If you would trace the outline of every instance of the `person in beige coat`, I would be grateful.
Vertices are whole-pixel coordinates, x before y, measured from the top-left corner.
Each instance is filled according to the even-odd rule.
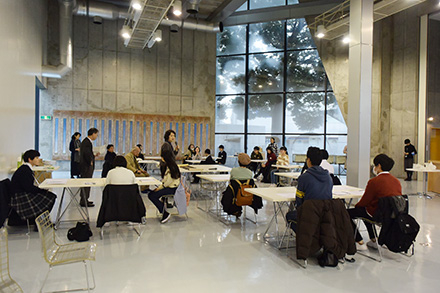
[[[148,177],[149,175],[145,170],[141,169],[138,162],[137,161],[137,156],[139,155],[140,151],[139,147],[135,146],[131,151],[131,152],[125,155],[125,159],[127,160],[127,169],[131,170],[135,175],[137,177]]]

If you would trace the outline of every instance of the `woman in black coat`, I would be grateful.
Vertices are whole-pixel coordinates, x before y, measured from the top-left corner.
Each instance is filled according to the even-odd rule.
[[[73,136],[72,137],[69,147],[69,149],[71,153],[71,178],[74,178],[74,176],[78,176],[76,177],[78,178],[80,174],[80,170],[79,166],[80,158],[79,152],[81,143],[80,139],[79,139],[81,135],[79,132],[75,132]]]
[[[108,173],[113,167],[113,162],[117,155],[116,154],[114,151],[114,146],[113,144],[109,144],[107,147],[107,152],[104,159],[105,161],[103,165],[103,168],[101,176],[102,178],[106,178],[106,177]]]

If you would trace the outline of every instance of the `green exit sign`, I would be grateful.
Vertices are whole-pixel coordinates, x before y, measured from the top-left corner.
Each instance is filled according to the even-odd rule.
[[[52,120],[52,116],[41,116],[41,120]]]

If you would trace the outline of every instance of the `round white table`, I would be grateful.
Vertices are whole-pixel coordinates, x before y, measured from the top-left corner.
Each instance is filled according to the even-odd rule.
[[[427,189],[428,173],[435,173],[440,172],[440,170],[434,169],[435,170],[424,169],[426,168],[421,169],[407,168],[406,171],[421,172],[423,173],[423,192],[420,194],[422,195],[429,199],[433,199],[432,198],[427,192]]]

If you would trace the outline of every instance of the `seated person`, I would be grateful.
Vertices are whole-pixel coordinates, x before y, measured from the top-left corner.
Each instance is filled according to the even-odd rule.
[[[113,168],[113,160],[115,159],[116,155],[116,154],[114,151],[114,146],[113,144],[109,144],[107,147],[107,152],[104,159],[105,161],[103,165],[103,168],[101,176],[103,178],[105,178],[110,170]]]
[[[127,169],[127,162],[124,156],[123,156],[118,155],[113,161],[112,166],[113,167],[108,173],[106,179],[106,185],[108,184],[119,185],[126,185],[135,184],[136,182],[134,174],[131,170]]]
[[[194,150],[194,154],[192,156],[192,160],[202,160],[202,155],[200,149],[199,145],[198,147],[197,145]]]
[[[11,180],[11,189],[12,193],[11,198],[11,206],[16,212],[22,220],[28,219],[32,221],[42,213],[46,211],[51,212],[56,199],[56,195],[48,190],[42,189],[33,184],[37,181],[35,181],[34,173],[32,167],[38,165],[40,153],[37,151],[32,149],[27,151],[23,155],[23,165],[18,168],[14,173]]]
[[[321,167],[329,172],[329,174],[334,174],[334,170],[333,166],[326,160],[330,157],[329,156],[328,152],[324,149],[321,150],[322,156],[322,161],[320,165]]]
[[[262,182],[266,183],[270,183],[270,177],[269,179],[270,174],[271,166],[276,163],[277,158],[271,147],[267,147],[266,149],[267,153],[267,159],[266,163],[262,164],[261,167],[260,171],[256,174],[255,173],[254,178],[256,178],[261,174],[263,174],[263,178]]]
[[[238,155],[238,159],[239,167],[232,168],[232,169],[230,173],[230,179],[233,180],[245,180],[252,179],[253,175],[251,170],[248,169],[248,166],[251,162],[250,156],[245,153],[241,153]]]
[[[391,196],[402,195],[402,189],[399,180],[389,173],[394,164],[393,159],[384,154],[378,154],[373,161],[374,166],[373,171],[377,176],[369,180],[365,189],[365,191],[360,201],[354,206],[356,207],[347,210],[352,219],[360,217],[372,220],[378,207],[379,198]],[[377,245],[373,230],[372,224],[364,222],[367,229],[370,240],[366,246],[358,230],[355,239],[357,243],[356,247],[359,250],[366,250],[368,246],[377,249]],[[356,230],[356,226],[353,220],[353,229]]]
[[[194,144],[190,144],[188,147],[187,151],[184,153],[183,158],[183,163],[186,164],[186,160],[188,160],[192,159],[192,158],[195,153],[195,148]]]
[[[125,158],[127,162],[127,168],[133,172],[136,177],[148,177],[149,175],[145,170],[141,169],[139,164],[137,160],[137,158],[140,152],[140,150],[136,145],[131,151],[131,152],[125,155]]]
[[[297,209],[302,205],[305,200],[318,199],[326,200],[328,199],[332,199],[332,190],[333,184],[328,172],[319,166],[322,160],[322,155],[320,149],[316,147],[308,147],[306,163],[308,167],[306,172],[303,173],[298,179],[295,204],[296,209],[287,213],[286,216],[287,221],[291,223],[290,226],[296,232],[297,218]]]
[[[213,159],[211,155],[211,153],[210,149],[206,149],[204,153],[204,154],[206,157],[206,159],[200,162],[202,163],[199,164],[214,164],[216,163]]]
[[[251,160],[263,160],[263,157],[260,151],[260,147],[256,146],[253,149],[253,151],[250,156]],[[255,162],[251,162],[250,166],[249,164],[249,169],[255,173],[256,173],[261,164],[262,163]]]
[[[163,215],[160,221],[163,224],[167,222],[171,216],[165,209],[164,203],[159,199],[165,195],[174,195],[180,183],[180,178],[181,174],[179,168],[176,163],[174,154],[169,150],[163,150],[161,153],[162,160],[160,166],[161,175],[162,179],[162,185],[161,185],[151,192],[150,192],[148,196],[149,198],[157,208],[159,212]]]
[[[279,165],[288,166],[290,161],[289,160],[289,156],[287,150],[288,149],[284,146],[283,146],[280,148],[279,155],[277,158],[276,166],[277,165]],[[276,184],[276,178],[274,173],[278,172],[279,170],[279,168],[275,168],[277,169],[271,170],[271,182],[272,184]]]
[[[136,157],[141,160],[145,160],[144,154],[142,152],[142,145],[140,144],[135,145],[140,149],[139,155]],[[142,170],[147,170],[147,164],[143,163],[139,163],[139,167],[140,166]]]
[[[224,165],[226,162],[227,157],[227,153],[224,151],[224,147],[225,146],[221,145],[219,147],[218,160],[217,158],[216,163]]]

